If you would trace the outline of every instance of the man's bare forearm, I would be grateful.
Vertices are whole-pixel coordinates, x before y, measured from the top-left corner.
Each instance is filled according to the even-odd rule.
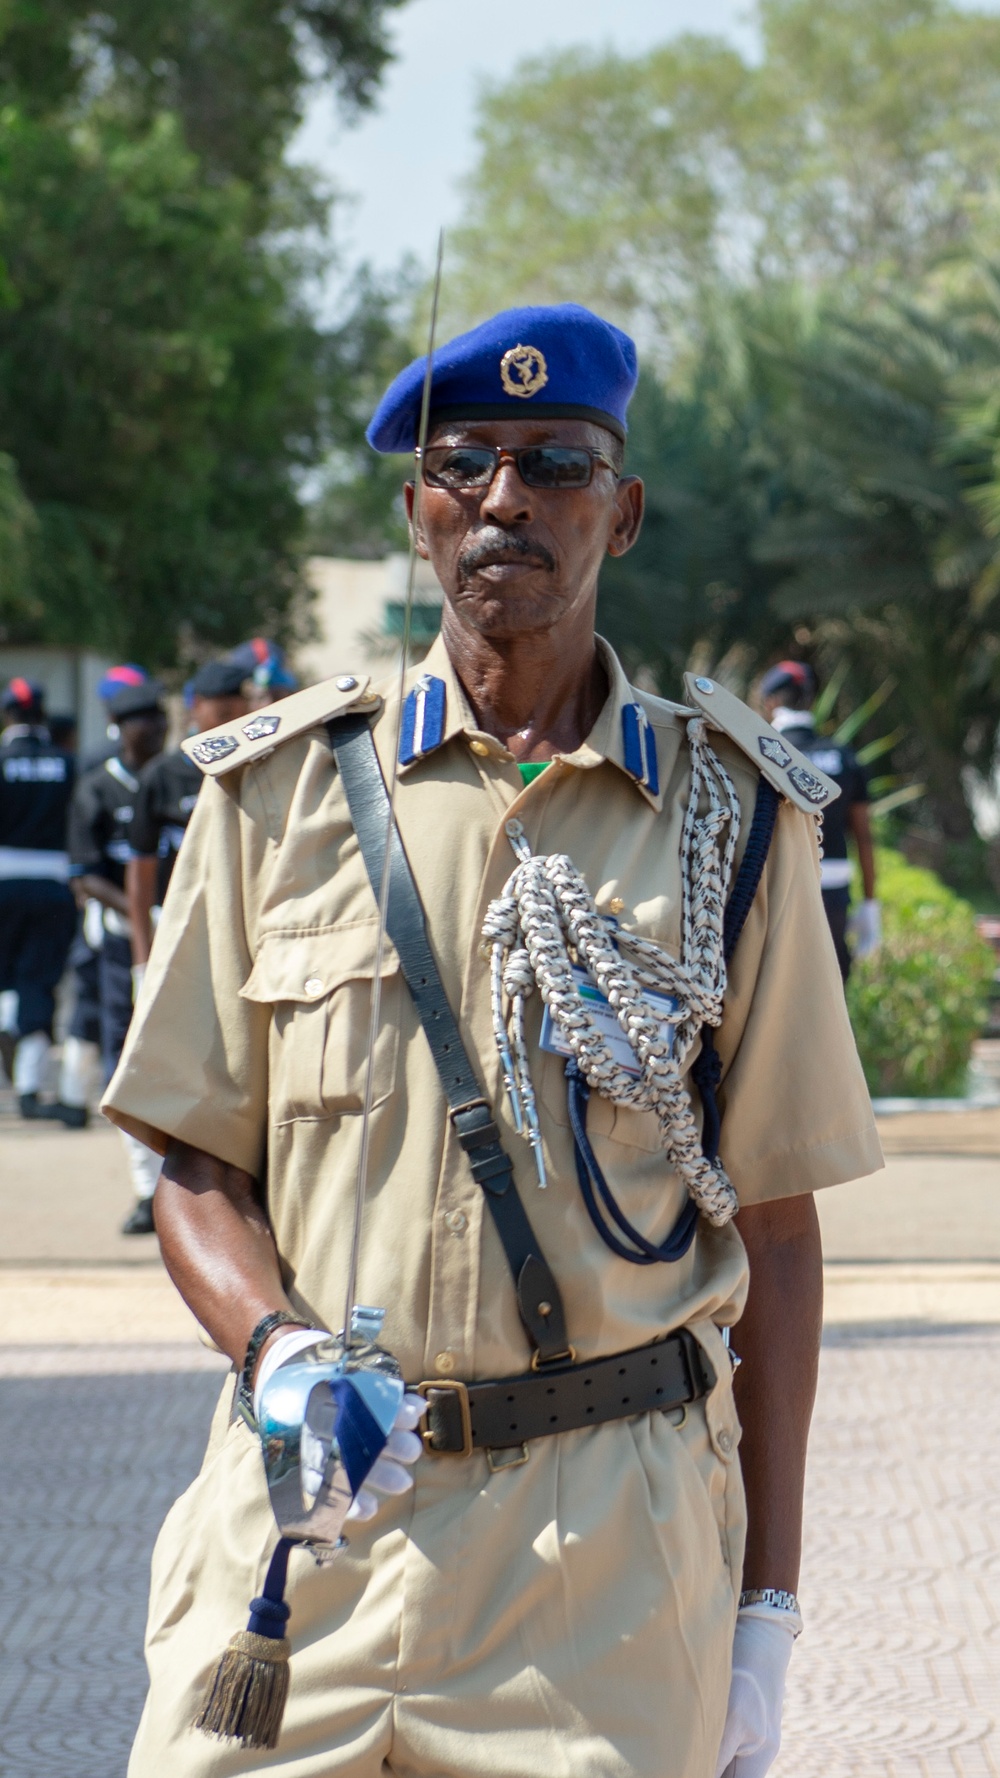
[[[186,1144],[174,1143],[169,1146],[155,1194],[155,1221],[164,1263],[174,1283],[201,1325],[238,1367],[242,1365],[250,1335],[257,1323],[272,1310],[294,1311],[283,1287],[275,1243],[252,1176]]]
[[[126,867],[126,883],[127,909],[131,924],[133,964],[145,964],[148,960],[152,942],[152,926],[151,913],[156,897],[158,862],[155,857],[140,856],[130,859]]]
[[[822,1253],[819,1226],[813,1197],[803,1196],[743,1209],[736,1222],[747,1249],[750,1267],[749,1295],[744,1315],[733,1331],[733,1347],[743,1361],[733,1381],[742,1428],[741,1458],[747,1502],[748,1530],[743,1587],[776,1587],[795,1592],[799,1577],[806,1450],[816,1386],[822,1323]]]

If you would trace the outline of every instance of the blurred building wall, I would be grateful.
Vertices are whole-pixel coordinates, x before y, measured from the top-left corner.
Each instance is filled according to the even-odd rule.
[[[318,632],[317,639],[295,650],[295,666],[307,684],[355,670],[382,676],[391,669],[399,643],[402,609],[405,601],[408,557],[397,553],[377,562],[321,557],[311,558],[306,567],[307,578],[317,594],[309,612]],[[442,591],[429,564],[417,559],[413,636],[417,655],[427,647],[438,629]]]

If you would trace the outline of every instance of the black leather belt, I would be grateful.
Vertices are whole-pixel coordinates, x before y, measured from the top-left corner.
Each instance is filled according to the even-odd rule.
[[[472,1384],[440,1378],[416,1385],[428,1404],[422,1435],[426,1451],[436,1455],[470,1456],[475,1449],[495,1450],[526,1445],[533,1439],[655,1411],[668,1411],[704,1397],[715,1384],[715,1374],[696,1338],[685,1328],[663,1341],[581,1364],[546,1366],[526,1375]]]

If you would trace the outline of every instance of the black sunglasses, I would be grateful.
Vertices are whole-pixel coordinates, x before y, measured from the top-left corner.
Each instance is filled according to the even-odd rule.
[[[595,464],[599,462],[610,468],[617,478],[618,470],[613,461],[601,452],[583,447],[544,445],[518,449],[473,445],[434,445],[416,453],[425,483],[433,487],[455,491],[488,488],[504,461],[516,463],[520,477],[527,486],[544,489],[573,489],[587,487],[592,480]]]

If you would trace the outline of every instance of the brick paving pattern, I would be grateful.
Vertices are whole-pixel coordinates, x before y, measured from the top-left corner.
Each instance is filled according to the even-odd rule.
[[[1000,1523],[997,1516],[996,1456],[1000,1442],[1000,1328],[919,1333],[839,1330],[827,1338],[811,1456],[807,1548],[801,1593],[808,1627],[792,1658],[784,1746],[773,1778],[1000,1778]],[[0,1775],[4,1778],[122,1778],[145,1684],[141,1645],[149,1551],[164,1511],[197,1466],[219,1378],[204,1371],[152,1369],[150,1352],[74,1354],[78,1376],[52,1376],[58,1354],[34,1362],[9,1350],[0,1383],[0,1493],[7,1601],[0,1631]]]
[[[839,1332],[826,1342],[810,1461],[806,1548],[801,1591],[807,1630],[795,1650],[789,1674],[784,1744],[773,1778],[997,1778],[1000,1773],[1000,1525],[997,1513],[997,1462],[1000,1451],[1000,1328],[929,1333]]]

